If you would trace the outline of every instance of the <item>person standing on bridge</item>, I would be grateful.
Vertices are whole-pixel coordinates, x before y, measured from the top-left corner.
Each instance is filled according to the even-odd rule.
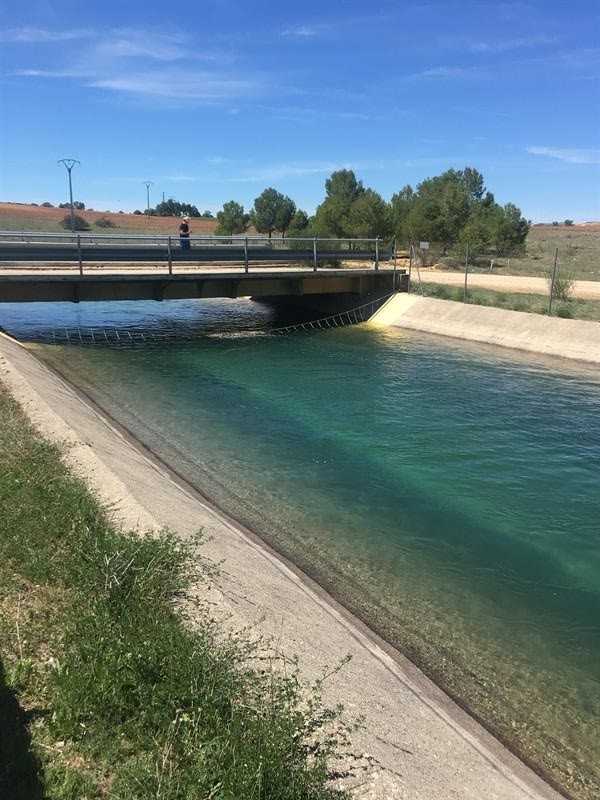
[[[190,219],[188,216],[184,216],[181,223],[179,227],[180,245],[182,250],[190,248]]]

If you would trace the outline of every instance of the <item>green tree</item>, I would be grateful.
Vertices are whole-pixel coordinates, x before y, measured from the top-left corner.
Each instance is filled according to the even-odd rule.
[[[468,247],[469,258],[474,259],[485,254],[489,247],[491,242],[492,234],[490,227],[484,215],[474,215],[464,226],[460,232],[458,242],[458,252],[465,256]]]
[[[296,212],[296,206],[293,200],[287,196],[282,195],[279,201],[278,208],[276,214],[276,229],[281,231],[283,238],[290,227]]]
[[[298,209],[295,213],[291,221],[289,229],[290,234],[304,231],[309,225],[309,218],[306,212],[300,209]]]
[[[365,190],[361,181],[357,180],[355,174],[352,170],[342,169],[332,173],[325,183],[326,195],[326,199],[334,197],[345,201],[349,204],[359,197]]]
[[[198,218],[201,216],[198,208],[194,205],[177,201],[172,198],[168,198],[168,199],[160,203],[153,209],[151,209],[151,215],[164,216],[179,216],[186,215],[191,217]]]
[[[209,210],[205,210],[201,215],[202,218],[209,219],[214,219],[214,217],[213,213]]]
[[[362,238],[386,237],[391,233],[392,227],[390,210],[388,205],[379,194],[371,189],[366,189],[351,204],[348,215],[348,225],[352,236]]]
[[[326,191],[326,197],[324,201],[317,209],[315,216],[315,226],[318,233],[322,235],[330,235],[338,237],[351,236],[351,228],[349,220],[349,214],[352,203],[360,197],[365,191],[362,181],[358,181],[353,171],[344,169],[334,172],[326,181],[325,187]]]
[[[439,176],[423,181],[417,188],[417,196],[407,217],[406,228],[412,241],[421,239],[440,243],[445,251],[458,240],[459,234],[469,217],[470,211],[470,198],[462,178],[462,173],[451,169]]]
[[[410,237],[407,224],[409,215],[416,199],[416,195],[413,189],[410,185],[406,185],[401,191],[393,195],[390,202],[390,217],[393,233],[400,242],[406,242]]]
[[[498,255],[510,255],[523,251],[525,243],[530,227],[530,223],[523,217],[519,208],[512,203],[508,203],[503,208],[497,207],[499,211],[498,218],[494,233],[494,242]]]
[[[252,222],[259,233],[267,233],[270,239],[274,230],[282,230],[281,225],[284,225],[286,231],[289,226],[295,210],[295,206],[291,200],[273,188],[266,188],[255,200],[251,214]],[[289,213],[289,219],[286,217]]]
[[[240,234],[246,231],[249,223],[249,216],[244,210],[242,205],[232,200],[224,204],[222,210],[217,213],[217,225],[215,231],[216,235],[225,235]]]
[[[481,201],[485,192],[485,187],[483,175],[479,171],[472,167],[465,167],[460,174],[465,188],[469,196],[472,201]]]
[[[574,221],[570,219],[565,219],[564,224],[566,226],[572,226],[574,225]]]

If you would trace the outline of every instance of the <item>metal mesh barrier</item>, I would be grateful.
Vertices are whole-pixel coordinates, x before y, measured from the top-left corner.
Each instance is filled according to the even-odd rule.
[[[215,330],[199,329],[189,325],[175,324],[156,329],[129,327],[124,328],[108,327],[67,327],[43,330],[27,337],[28,341],[49,344],[83,346],[128,347],[172,341],[187,342],[208,338],[286,335],[301,332],[307,333],[332,329],[366,322],[391,295],[389,294],[370,301],[354,308],[324,317],[279,327],[263,327],[243,329],[225,329]]]

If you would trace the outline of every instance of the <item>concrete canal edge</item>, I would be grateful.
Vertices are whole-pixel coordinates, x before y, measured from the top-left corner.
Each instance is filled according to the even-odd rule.
[[[90,400],[40,361],[29,350],[4,334],[0,334],[0,377],[44,437],[65,444],[65,458],[74,472],[86,480],[123,526],[141,529],[170,528],[186,538],[202,528],[209,539],[203,549],[206,555],[225,565],[218,587],[212,587],[210,599],[224,626],[249,627],[272,639],[280,652],[299,655],[302,675],[310,681],[349,654],[352,658],[326,690],[329,703],[343,703],[349,715],[365,717],[365,728],[355,736],[353,754],[346,757],[344,786],[356,786],[353,796],[375,800],[406,798],[413,800],[446,800],[450,797],[472,800],[493,796],[497,800],[558,800],[561,796],[515,756],[419,671],[411,662],[380,639],[311,580],[252,533],[213,505]]]
[[[392,326],[455,338],[496,345],[502,347],[600,364],[600,323],[594,322],[559,318],[425,297],[414,294],[395,294],[371,317],[369,324],[381,327]]]

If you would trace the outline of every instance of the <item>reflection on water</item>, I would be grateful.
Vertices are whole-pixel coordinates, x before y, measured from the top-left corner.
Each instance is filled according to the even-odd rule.
[[[562,362],[425,336],[357,327],[316,334],[285,337],[219,336],[134,349],[35,346],[39,353],[87,390],[156,451],[172,462],[216,501],[299,564],[389,640],[399,646],[453,693],[580,797],[592,798],[600,789],[600,528],[600,380],[596,372]],[[26,338],[59,325],[196,326],[197,331],[249,331],[272,320],[272,312],[255,303],[235,301],[0,307],[0,325]]]

